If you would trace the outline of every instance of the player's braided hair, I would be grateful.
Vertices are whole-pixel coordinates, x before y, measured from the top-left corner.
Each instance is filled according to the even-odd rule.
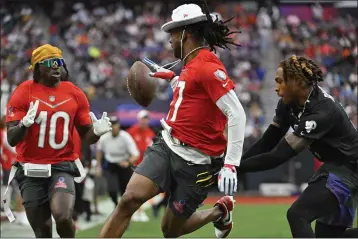
[[[225,21],[219,20],[217,15],[215,20],[213,20],[205,1],[204,2],[205,4],[204,11],[208,20],[208,21],[201,22],[191,25],[189,25],[187,29],[195,35],[198,39],[205,40],[209,46],[211,51],[217,52],[215,46],[224,49],[230,49],[227,45],[241,46],[238,44],[233,42],[233,39],[229,36],[236,33],[242,33],[239,31],[230,31],[226,24],[231,21],[235,17],[232,17]]]
[[[312,60],[308,58],[301,56],[297,57],[296,55],[293,55],[288,58],[280,62],[279,67],[281,67],[283,70],[284,81],[291,79],[298,81],[298,80],[305,83],[309,86],[316,86],[318,82],[324,81],[323,74],[321,70],[317,64]]]
[[[38,63],[34,66],[33,73],[33,78],[34,82],[38,83],[40,79],[40,72],[39,65]],[[63,66],[66,72],[66,74],[64,78],[61,78],[61,81],[68,81],[69,79],[69,72],[65,64],[64,66]]]

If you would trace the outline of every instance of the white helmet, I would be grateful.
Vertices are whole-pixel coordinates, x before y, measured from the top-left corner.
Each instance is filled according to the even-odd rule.
[[[173,29],[176,28],[196,23],[200,22],[207,21],[207,17],[199,6],[195,4],[184,4],[180,6],[173,10],[171,18],[171,21],[168,22],[164,24],[161,28],[163,31],[168,32]],[[213,20],[215,16],[211,14]]]

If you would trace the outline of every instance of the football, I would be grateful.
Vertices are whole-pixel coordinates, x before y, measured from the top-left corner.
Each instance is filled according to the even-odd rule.
[[[127,86],[129,93],[134,100],[141,106],[146,107],[150,105],[156,94],[157,83],[158,83],[157,79],[149,76],[149,74],[151,71],[145,64],[137,60],[132,66],[129,71],[127,79]]]

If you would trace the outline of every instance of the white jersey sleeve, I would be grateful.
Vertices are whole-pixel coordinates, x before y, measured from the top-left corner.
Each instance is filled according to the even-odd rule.
[[[124,131],[122,131],[123,135],[124,138],[127,146],[128,151],[131,157],[132,156],[137,157],[141,154],[140,153],[134,140],[130,134]]]
[[[239,166],[241,160],[243,148],[244,139],[245,135],[246,117],[243,107],[238,98],[233,90],[231,90],[216,101],[216,104],[228,119],[228,136],[227,151],[225,159],[225,164],[229,164]]]

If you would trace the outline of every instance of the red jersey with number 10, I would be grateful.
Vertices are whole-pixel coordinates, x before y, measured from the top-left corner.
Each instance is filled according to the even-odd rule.
[[[210,156],[218,156],[224,153],[227,143],[223,133],[227,122],[227,118],[216,105],[216,101],[231,90],[234,89],[234,85],[228,76],[225,68],[216,55],[208,50],[204,49],[199,52],[197,56],[187,64],[183,68],[176,86],[174,90],[173,99],[170,105],[170,109],[166,121],[167,124],[172,127],[172,135],[180,141],[189,145]]]
[[[29,127],[26,136],[16,145],[17,157],[16,161],[44,164],[52,164],[64,161],[73,161],[79,157],[78,153],[74,151],[73,132],[75,125],[79,126],[83,126],[91,124],[91,120],[89,116],[89,104],[87,98],[80,89],[70,82],[61,82],[56,88],[50,88],[30,80],[28,80],[18,86],[13,93],[7,106],[7,110],[6,121],[8,122],[21,120],[26,114],[29,108],[30,102],[34,102],[38,100],[39,104],[35,119],[35,123]]]

